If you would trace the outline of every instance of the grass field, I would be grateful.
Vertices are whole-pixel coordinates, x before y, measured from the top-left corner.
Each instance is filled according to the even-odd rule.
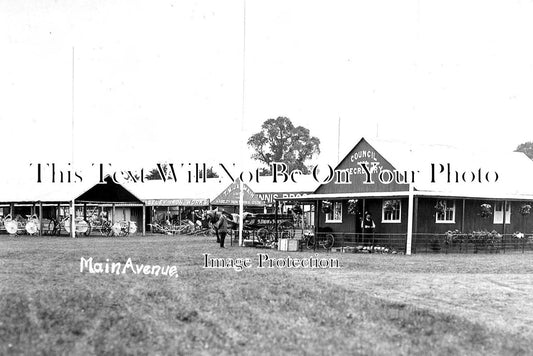
[[[235,247],[220,250],[212,238],[151,236],[128,238],[16,238],[1,236],[0,241],[0,354],[76,354],[80,355],[155,354],[366,354],[449,354],[480,355],[495,354],[524,355],[533,353],[533,255],[424,255],[410,256],[388,255],[337,254],[319,255],[340,259],[340,269],[259,269],[254,267],[237,272],[233,269],[204,269],[202,253],[211,253],[214,257],[255,258],[257,253],[267,253],[272,257],[310,257],[310,252],[287,253]],[[80,271],[80,257],[124,263],[130,257],[135,264],[177,265],[178,277],[126,274],[92,274]]]

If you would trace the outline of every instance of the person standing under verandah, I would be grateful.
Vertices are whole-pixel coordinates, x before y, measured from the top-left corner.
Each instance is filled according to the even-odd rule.
[[[365,237],[370,235],[374,233],[375,229],[375,224],[371,214],[369,212],[365,212],[365,216],[361,223],[362,230],[363,234],[363,245],[365,241]]]

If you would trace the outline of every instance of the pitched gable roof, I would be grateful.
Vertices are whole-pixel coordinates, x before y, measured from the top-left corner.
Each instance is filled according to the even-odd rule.
[[[338,164],[336,170],[349,172],[351,184],[340,184],[335,178],[331,183],[321,185],[315,192],[315,197],[321,197],[329,194],[344,197],[360,195],[387,194],[405,195],[408,190],[408,184],[394,183],[384,184],[377,179],[377,174],[373,175],[374,184],[364,184],[366,175],[360,164],[366,164],[367,168],[375,164],[376,172],[383,169],[402,172],[415,172],[414,189],[418,195],[513,199],[533,199],[533,161],[522,153],[516,152],[486,151],[476,152],[457,148],[452,146],[435,144],[416,144],[398,141],[370,140],[362,138]]]
[[[240,184],[239,180],[234,181],[236,182],[230,184],[225,190],[212,201],[212,205],[239,205],[240,191]],[[255,193],[245,184],[243,184],[243,200],[245,206],[265,206],[265,202],[259,199]]]

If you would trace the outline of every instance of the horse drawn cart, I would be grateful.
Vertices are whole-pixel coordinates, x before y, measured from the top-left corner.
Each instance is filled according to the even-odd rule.
[[[289,214],[247,214],[243,220],[243,240],[251,240],[253,245],[269,245],[281,238],[294,238],[295,234],[295,230],[293,222],[293,216]]]

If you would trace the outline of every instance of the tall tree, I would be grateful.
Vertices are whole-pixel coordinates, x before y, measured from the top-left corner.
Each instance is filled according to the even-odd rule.
[[[153,168],[155,169],[150,170],[146,176],[144,177],[148,180],[162,180],[161,174],[158,168]],[[219,178],[219,177],[218,173],[214,170],[213,166],[211,166],[206,168],[206,178]],[[161,170],[162,168],[164,174],[167,175],[170,173],[170,168],[167,164],[163,163],[165,164],[161,164]],[[201,170],[199,178],[203,178],[203,175]]]
[[[211,167],[207,167],[206,172],[206,178],[219,178],[219,176],[217,172],[215,171],[214,170],[213,166],[209,166]],[[200,171],[199,174],[199,178],[203,179],[203,171]]]
[[[295,127],[289,118],[283,117],[279,117],[275,119],[268,119],[262,124],[261,131],[251,136],[248,140],[248,145],[255,151],[252,155],[253,159],[263,162],[268,168],[272,162],[282,162],[288,165],[289,169],[299,169],[306,175],[310,169],[304,163],[316,154],[320,153],[320,140],[316,137],[310,135],[310,130],[302,126]],[[265,169],[269,172],[269,168]]]
[[[526,154],[530,159],[533,159],[533,142],[531,141],[520,144],[516,149],[515,152],[522,152]]]
[[[162,180],[161,173],[160,175],[159,169],[155,168],[151,170],[150,170],[145,177],[148,180]],[[169,168],[167,164],[161,164],[161,168],[165,174],[168,173]]]

